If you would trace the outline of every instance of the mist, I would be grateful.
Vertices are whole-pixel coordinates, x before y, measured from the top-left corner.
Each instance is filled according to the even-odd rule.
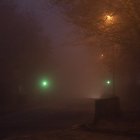
[[[17,8],[17,13],[22,15],[28,18],[32,17],[41,28],[40,36],[43,36],[44,39],[49,37],[50,41],[50,50],[51,52],[48,59],[52,75],[56,77],[58,86],[60,93],[65,93],[65,95],[70,94],[81,97],[81,96],[92,97],[100,97],[102,93],[103,83],[102,81],[103,77],[104,70],[101,70],[102,65],[97,63],[98,59],[98,46],[94,37],[93,40],[85,39],[80,29],[71,23],[66,20],[64,15],[61,12],[59,8],[55,6],[50,4],[43,0],[39,1],[32,0],[28,1],[15,1]],[[94,46],[90,46],[90,41],[94,41]],[[90,54],[89,47],[93,47],[92,48],[93,53]]]
[[[101,56],[102,52],[101,44],[103,41],[97,36],[86,36],[81,28],[69,21],[59,7],[50,3],[51,2],[43,0],[37,1],[39,0],[15,0],[11,1],[7,0],[1,2],[2,9],[6,14],[1,26],[5,35],[3,40],[8,40],[2,44],[1,53],[3,58],[2,63],[3,68],[1,73],[6,73],[1,76],[3,80],[2,85],[8,84],[10,91],[14,86],[14,92],[18,92],[20,88],[20,90],[26,91],[26,95],[29,100],[35,97],[34,91],[37,95],[39,90],[36,81],[42,77],[48,77],[54,82],[52,89],[53,95],[64,97],[75,97],[82,98],[80,97],[93,98],[100,98],[104,94],[109,95],[105,92],[109,92],[113,89],[108,90],[106,86],[106,80],[113,79],[108,68],[105,64],[103,64]],[[124,74],[124,79],[122,76],[121,82],[118,78],[117,88],[116,92],[121,98],[122,102],[122,106],[126,108],[130,108],[135,109],[138,103],[129,99],[127,94],[125,94],[125,87],[127,87],[129,81],[127,75]],[[102,45],[106,46],[112,46],[108,43]],[[129,103],[132,102],[133,106]],[[12,24],[8,24],[9,21]],[[33,94],[27,94],[31,92]],[[16,81],[14,82],[11,84],[12,81]],[[5,26],[6,24],[8,28]],[[11,40],[15,40],[14,42]],[[10,77],[10,79],[6,77]]]
[[[69,139],[107,139],[123,139],[139,138],[140,134],[139,120],[140,114],[139,100],[140,94],[140,46],[140,13],[139,9],[140,2],[131,0],[127,1],[99,0],[86,0],[0,0],[0,15],[1,19],[0,26],[0,94],[0,131],[1,129],[0,139],[6,140],[17,139]]]

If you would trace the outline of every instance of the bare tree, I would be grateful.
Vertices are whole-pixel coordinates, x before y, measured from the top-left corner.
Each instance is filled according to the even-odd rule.
[[[140,59],[139,55],[140,51],[140,46],[139,48],[140,43],[139,39],[140,39],[140,6],[140,1],[136,0],[119,0],[114,2],[113,0],[101,0],[97,1],[85,0],[73,0],[75,1],[67,0],[54,0],[53,2],[59,6],[62,11],[66,16],[66,18],[68,21],[73,23],[79,27],[80,27],[83,32],[83,34],[87,37],[97,36],[98,39],[102,42],[100,46],[103,52],[106,57],[105,63],[112,69],[111,67],[113,59],[113,55],[112,49],[109,47],[117,44],[119,47],[119,54],[117,59],[118,63],[118,68],[120,68],[121,73],[129,73],[129,75],[133,75],[133,78],[137,76],[140,70],[140,66],[139,65]],[[108,52],[112,52],[112,53],[108,53]]]

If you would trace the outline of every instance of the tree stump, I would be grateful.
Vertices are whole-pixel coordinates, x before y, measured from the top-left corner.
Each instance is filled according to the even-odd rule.
[[[106,98],[96,99],[95,102],[95,112],[94,121],[95,123],[98,122],[98,121],[104,119],[102,120],[108,119],[106,120],[111,119],[115,119],[119,117],[120,117],[121,113],[120,106],[120,99],[117,97],[109,97],[111,98]]]

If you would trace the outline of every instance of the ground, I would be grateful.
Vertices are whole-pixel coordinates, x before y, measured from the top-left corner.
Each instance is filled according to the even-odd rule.
[[[92,132],[83,131],[81,130],[76,130],[66,129],[64,130],[56,130],[43,132],[39,132],[35,134],[31,134],[25,133],[27,134],[13,135],[12,137],[12,135],[7,138],[3,139],[4,140],[139,140],[139,138],[137,137],[124,136],[108,134]]]
[[[138,140],[140,139],[139,135],[123,135],[123,133],[119,134],[104,132],[96,131],[92,131],[84,128],[81,124],[86,124],[92,122],[94,117],[94,104],[92,100],[80,100],[78,101],[73,101],[73,102],[60,104],[55,102],[55,103],[47,106],[23,110],[5,115],[0,117],[0,131],[1,129],[0,138],[2,140],[94,140]],[[101,126],[105,125],[106,127],[105,123],[110,124],[107,122],[103,123],[102,121]],[[112,126],[108,124],[108,127],[112,128]]]

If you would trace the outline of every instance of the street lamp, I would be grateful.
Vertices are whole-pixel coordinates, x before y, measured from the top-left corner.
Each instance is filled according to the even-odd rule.
[[[43,81],[42,84],[43,88],[44,87],[48,86],[48,82],[47,81]]]
[[[109,81],[108,79],[106,82],[107,85],[110,85],[111,83],[110,79]]]
[[[108,21],[112,21],[113,20],[113,16],[107,15],[106,16],[106,20]]]
[[[99,57],[99,59],[103,59],[104,58],[104,54],[100,54]]]
[[[41,83],[39,84],[41,88],[41,89],[45,89],[49,88],[49,81],[45,79],[46,80],[42,80],[38,83]]]
[[[112,15],[111,15],[108,14],[104,16],[105,23],[108,25],[113,24],[115,20],[115,17]]]

